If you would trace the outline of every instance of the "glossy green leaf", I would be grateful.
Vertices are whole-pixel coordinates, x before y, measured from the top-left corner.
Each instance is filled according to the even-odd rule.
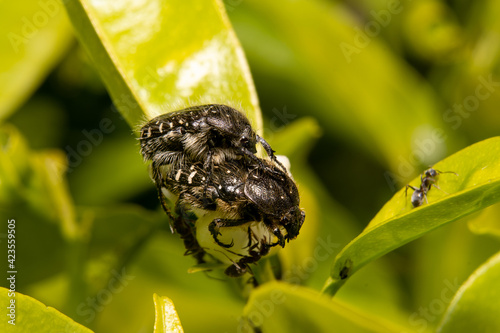
[[[257,97],[247,63],[220,0],[155,0],[146,2],[135,0],[112,2],[104,2],[96,0],[65,1],[68,12],[79,38],[91,56],[112,97],[115,104],[133,128],[145,119],[196,103],[228,103],[244,109],[259,130],[262,126]]]
[[[0,331],[5,332],[16,332],[25,333],[35,332],[42,333],[63,332],[88,333],[92,331],[69,318],[53,308],[45,305],[33,298],[16,292],[14,297],[10,297],[9,293],[9,289],[0,288],[0,299],[3,306],[5,306],[4,311],[4,315],[0,323]],[[11,320],[15,317],[15,326],[10,324],[7,320]],[[9,305],[15,309],[8,309],[7,314],[5,310]],[[8,315],[14,311],[15,316],[11,317]]]
[[[184,332],[178,315],[173,304],[172,300],[167,297],[161,297],[156,294],[153,295],[155,306],[155,320],[154,333],[182,333]]]
[[[437,331],[442,333],[451,332],[455,333],[468,332],[496,332],[500,331],[500,318],[498,315],[500,307],[500,287],[498,281],[500,281],[500,253],[498,253],[476,270],[460,288],[455,295],[440,324]]]
[[[0,120],[5,118],[26,100],[42,81],[65,52],[73,37],[62,3],[54,0],[26,0],[24,1],[2,2],[0,14],[0,33],[3,37],[0,41],[0,53],[1,57],[0,68]]]
[[[347,245],[336,258],[331,273],[331,277],[325,286],[328,293],[333,294],[342,286],[346,278],[368,263],[398,247],[403,245],[445,224],[453,221],[496,203],[500,200],[500,137],[495,137],[470,146],[441,161],[434,166],[437,170],[457,172],[458,176],[451,174],[441,174],[439,180],[439,186],[442,190],[432,189],[427,196],[428,203],[420,207],[413,209],[409,202],[410,198],[405,196],[405,188],[401,189],[378,213],[363,232]],[[420,177],[410,183],[416,187],[420,185]]]
[[[263,332],[356,332],[401,332],[406,330],[394,324],[386,322],[379,317],[373,317],[356,309],[350,307],[340,302],[323,297],[316,292],[309,289],[278,282],[272,282],[262,286],[253,291],[243,312],[244,320],[239,328],[240,332],[247,332],[252,327],[260,327]]]

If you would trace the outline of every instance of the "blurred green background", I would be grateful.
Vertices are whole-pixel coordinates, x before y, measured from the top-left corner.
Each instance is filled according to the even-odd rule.
[[[264,1],[224,0],[226,10],[249,63],[264,118],[264,134],[278,154],[289,155],[307,215],[304,233],[281,253],[284,280],[321,289],[335,254],[357,235],[393,194],[428,166],[466,146],[498,134],[500,127],[500,67],[500,2],[492,0],[469,1],[295,0]],[[152,292],[171,297],[186,331],[235,332],[245,302],[236,281],[225,282],[209,278],[202,273],[188,274],[187,269],[195,262],[184,254],[181,239],[169,233],[153,186],[141,158],[134,131],[115,108],[90,59],[75,38],[63,7],[56,1],[26,0],[0,3],[0,59],[0,111],[2,152],[0,194],[2,220],[17,219],[17,290],[55,308],[88,327],[102,332],[151,331],[154,318]],[[356,274],[337,295],[342,302],[380,319],[394,322],[410,331],[426,331],[438,323],[450,299],[442,299],[443,289],[452,292],[483,262],[499,249],[499,205],[440,229],[385,256]],[[309,269],[304,260],[327,241],[332,244],[328,257]],[[116,275],[122,289],[109,287]],[[6,233],[4,224],[0,230],[2,249]]]

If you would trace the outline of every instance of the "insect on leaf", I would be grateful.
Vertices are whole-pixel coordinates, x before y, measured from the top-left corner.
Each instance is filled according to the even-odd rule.
[[[427,196],[428,202],[417,208],[412,208],[404,188],[397,192],[393,197],[379,212],[369,224],[366,229],[345,247],[336,258],[332,268],[330,280],[326,283],[324,291],[333,295],[343,284],[348,277],[365,265],[385,254],[439,227],[454,221],[500,201],[500,137],[495,137],[475,144],[464,149],[436,164],[433,169],[444,171],[453,171],[459,175],[441,174],[439,180],[439,186],[442,190],[432,189]],[[410,183],[416,187],[420,186],[420,176]]]

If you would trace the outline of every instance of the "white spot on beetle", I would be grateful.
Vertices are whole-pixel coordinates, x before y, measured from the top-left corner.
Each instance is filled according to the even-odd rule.
[[[194,171],[189,175],[188,180],[188,184],[191,184],[192,182],[193,177],[196,175],[197,171]]]
[[[175,179],[177,181],[179,181],[182,171],[182,169],[179,169],[176,174]]]
[[[161,133],[163,133],[163,127],[164,123],[161,123],[159,127],[160,134]]]

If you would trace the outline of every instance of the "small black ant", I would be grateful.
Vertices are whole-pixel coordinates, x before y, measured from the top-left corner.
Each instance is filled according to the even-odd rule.
[[[418,207],[422,205],[424,200],[428,204],[427,198],[427,194],[430,190],[432,186],[442,191],[437,184],[438,178],[440,174],[445,173],[450,173],[454,174],[458,177],[458,174],[451,171],[447,171],[443,172],[432,168],[428,168],[430,169],[425,170],[423,174],[421,174],[421,184],[419,188],[414,187],[408,184],[405,190],[405,196],[407,196],[407,191],[409,187],[414,191],[411,197],[411,202],[414,207]]]

